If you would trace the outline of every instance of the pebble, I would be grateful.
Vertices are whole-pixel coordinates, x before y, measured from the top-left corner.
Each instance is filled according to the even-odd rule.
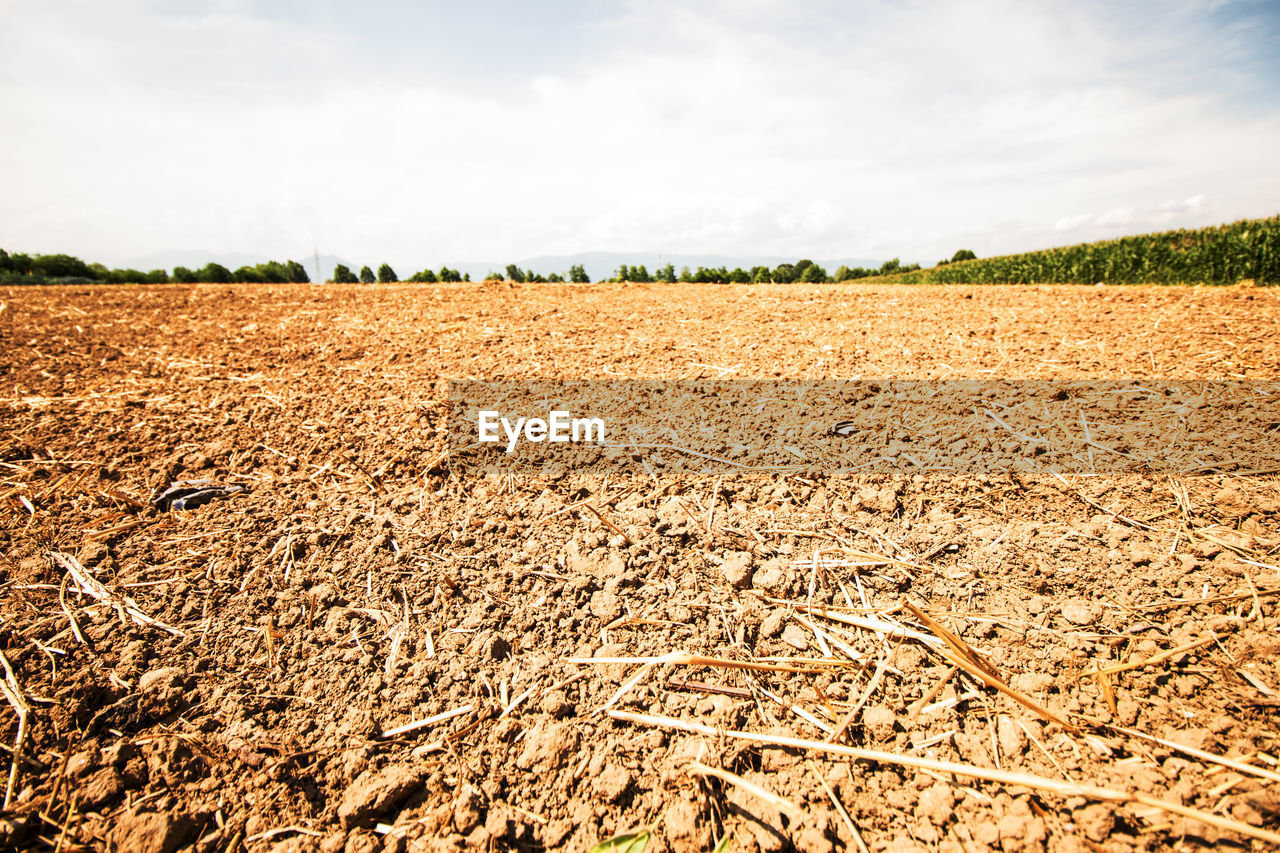
[[[1101,607],[1095,603],[1078,600],[1071,600],[1061,605],[1061,613],[1066,620],[1074,624],[1084,626],[1093,624],[1101,616]]]
[[[753,571],[753,558],[749,552],[734,552],[725,556],[722,566],[722,570],[727,581],[736,588],[743,589],[751,586]]]
[[[781,634],[782,641],[800,650],[807,650],[809,646],[808,640],[803,630],[796,623],[792,623],[787,625]]]

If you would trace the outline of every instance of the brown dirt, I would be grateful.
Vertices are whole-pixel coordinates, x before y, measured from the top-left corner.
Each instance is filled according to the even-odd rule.
[[[1267,847],[1268,843],[1132,801],[1118,803],[619,720],[600,710],[638,673],[612,709],[729,729],[821,740],[857,707],[839,743],[1119,789],[1279,832],[1280,676],[1280,482],[1275,473],[1214,465],[1184,472],[1126,470],[1057,479],[1005,470],[707,472],[692,462],[604,478],[590,468],[468,474],[448,459],[449,379],[777,379],[1251,381],[1245,392],[1274,401],[1280,369],[1280,292],[1260,289],[547,286],[37,287],[0,291],[0,646],[30,717],[10,806],[0,819],[0,847],[142,850],[287,850],[584,849],[615,834],[652,827],[649,850],[708,850],[728,835],[735,850],[1146,850]],[[952,678],[935,635],[908,602],[973,648],[1040,712],[962,672]],[[650,656],[676,651],[739,662],[838,660],[800,673],[702,666],[574,663],[569,659]],[[203,478],[247,488],[194,509],[164,513],[149,498],[171,481]],[[804,613],[802,601],[863,617],[862,599],[924,637],[893,636]],[[1118,730],[1119,726],[1246,762],[1265,771],[1253,776]],[[5,708],[0,766],[7,780],[19,716]],[[765,800],[731,779],[694,770],[693,761],[764,787],[791,805]],[[1158,659],[1103,679],[1095,668]],[[458,711],[393,738],[382,732]],[[1227,407],[1218,429],[1236,428]]]

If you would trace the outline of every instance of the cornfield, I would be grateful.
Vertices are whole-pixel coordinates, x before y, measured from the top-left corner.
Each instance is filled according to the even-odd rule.
[[[905,283],[985,283],[1232,284],[1246,280],[1268,285],[1280,284],[1280,216],[1192,230],[1178,230],[1013,255],[954,263],[892,277],[893,281]]]

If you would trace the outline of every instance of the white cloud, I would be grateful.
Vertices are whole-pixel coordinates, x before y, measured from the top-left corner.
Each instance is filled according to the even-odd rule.
[[[964,244],[982,254],[1275,212],[1280,189],[1272,152],[1280,145],[1280,109],[1244,111],[1226,102],[1251,92],[1248,57],[1215,65],[1198,8],[1157,6],[1136,29],[1106,6],[1008,3],[632,3],[623,16],[588,27],[590,43],[559,70],[549,58],[527,73],[486,52],[449,53],[449,73],[353,52],[344,34],[296,19],[263,18],[234,3],[207,13],[159,16],[144,7],[11,3],[0,51],[0,95],[10,116],[0,147],[0,229],[7,248],[77,253],[107,260],[169,247],[255,250],[282,257],[311,249],[412,266],[602,249],[810,256],[894,256],[930,262]]]

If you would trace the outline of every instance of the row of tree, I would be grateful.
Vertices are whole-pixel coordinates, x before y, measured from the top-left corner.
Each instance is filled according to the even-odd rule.
[[[211,263],[195,270],[179,266],[170,274],[162,268],[145,272],[131,268],[111,269],[100,263],[89,263],[68,254],[32,255],[17,253],[11,254],[0,248],[0,280],[17,283],[66,282],[94,282],[131,284],[176,282],[181,283],[207,282],[212,283],[308,283],[309,279],[303,266],[295,261],[279,262],[273,261],[231,270],[221,264]]]
[[[582,265],[571,265],[566,276],[556,272],[545,275],[529,270],[523,270],[515,264],[510,264],[506,266],[505,280],[517,283],[561,283],[565,282],[578,283],[589,283],[591,279]],[[484,281],[503,281],[505,276],[501,273],[490,271]]]
[[[793,263],[782,263],[776,267],[754,266],[747,270],[740,267],[730,270],[725,267],[709,268],[699,266],[694,272],[683,266],[678,276],[670,263],[651,274],[644,265],[633,266],[621,265],[609,281],[622,282],[674,282],[727,284],[736,283],[815,283],[851,281],[862,278],[920,269],[919,263],[903,267],[897,258],[883,263],[879,268],[869,268],[841,266],[831,275],[821,266],[808,259],[803,259]]]
[[[170,274],[163,270],[110,269],[99,263],[90,264],[67,254],[36,255],[10,254],[0,248],[0,281],[35,283],[44,281],[130,283],[309,283],[308,275],[300,263],[270,261],[233,270],[214,262],[194,270],[179,266]],[[610,282],[761,283],[808,283],[839,282],[919,271],[920,264],[903,265],[895,257],[876,268],[839,266],[832,275],[808,258],[774,267],[756,266],[749,268],[682,268],[678,274],[670,263],[650,273],[645,265],[620,265]],[[949,260],[940,261],[930,274],[930,281],[966,281],[985,276],[985,280],[1026,279],[1047,273],[1028,273],[1025,261],[1014,265],[1018,272],[1012,272],[1008,263],[998,267],[965,265],[963,274],[948,274],[940,272],[952,264],[977,260],[974,252],[962,248]],[[1080,257],[1083,246],[1016,257],[1055,257],[1050,275],[1062,275],[1064,268],[1079,280],[1084,271],[1100,266],[1092,261],[1096,257],[1109,256],[1097,273],[1111,281],[1116,274],[1116,261],[1109,250]],[[545,276],[510,263],[504,273],[490,272],[485,281],[590,283],[591,279],[582,265],[571,265],[567,274],[551,273]],[[331,283],[388,283],[400,280],[391,265],[382,262],[376,273],[367,264],[356,273],[343,263],[335,266]],[[1164,262],[1166,240],[1154,245],[1144,245],[1142,252],[1127,251],[1129,274],[1154,276],[1146,280],[1161,280],[1151,263]],[[470,282],[470,276],[444,266],[437,272],[427,268],[412,275],[408,282]],[[1255,238],[1275,232],[1274,220],[1261,223],[1272,227],[1254,228],[1255,244],[1269,246],[1273,243]],[[1199,258],[1196,265],[1213,268],[1212,262]],[[1123,242],[1142,241],[1149,244],[1149,238],[1126,238]],[[1132,262],[1140,255],[1156,261]]]
[[[381,263],[376,275],[369,266],[363,266],[358,275],[352,272],[350,268],[343,264],[337,264],[329,283],[392,283],[400,280],[392,267],[386,263]],[[470,281],[470,274],[463,274],[456,270],[443,266],[438,273],[430,269],[425,269],[412,275],[407,281],[428,283],[441,282],[455,282]]]
[[[807,259],[781,264],[776,267],[754,266],[747,271],[740,267],[730,270],[725,267],[709,268],[699,266],[695,272],[684,266],[678,274],[672,264],[667,264],[651,274],[645,265],[621,265],[608,281],[640,283],[660,282],[669,283],[818,283],[841,282],[919,270],[920,264],[902,265],[897,258],[885,262],[877,268],[839,266],[832,276],[821,266]],[[588,283],[592,280],[582,265],[571,265],[566,275],[554,272],[544,275],[509,263],[503,272],[490,271],[483,281],[509,281],[515,283]],[[332,281],[338,283],[391,283],[399,280],[391,267],[384,262],[376,273],[368,266],[363,266],[358,275],[345,265],[336,265]],[[470,281],[469,275],[460,275],[458,271],[443,267],[438,274],[429,269],[416,273],[407,280],[413,282],[433,282]],[[948,261],[939,261],[940,265],[976,258],[971,250],[960,250]]]

